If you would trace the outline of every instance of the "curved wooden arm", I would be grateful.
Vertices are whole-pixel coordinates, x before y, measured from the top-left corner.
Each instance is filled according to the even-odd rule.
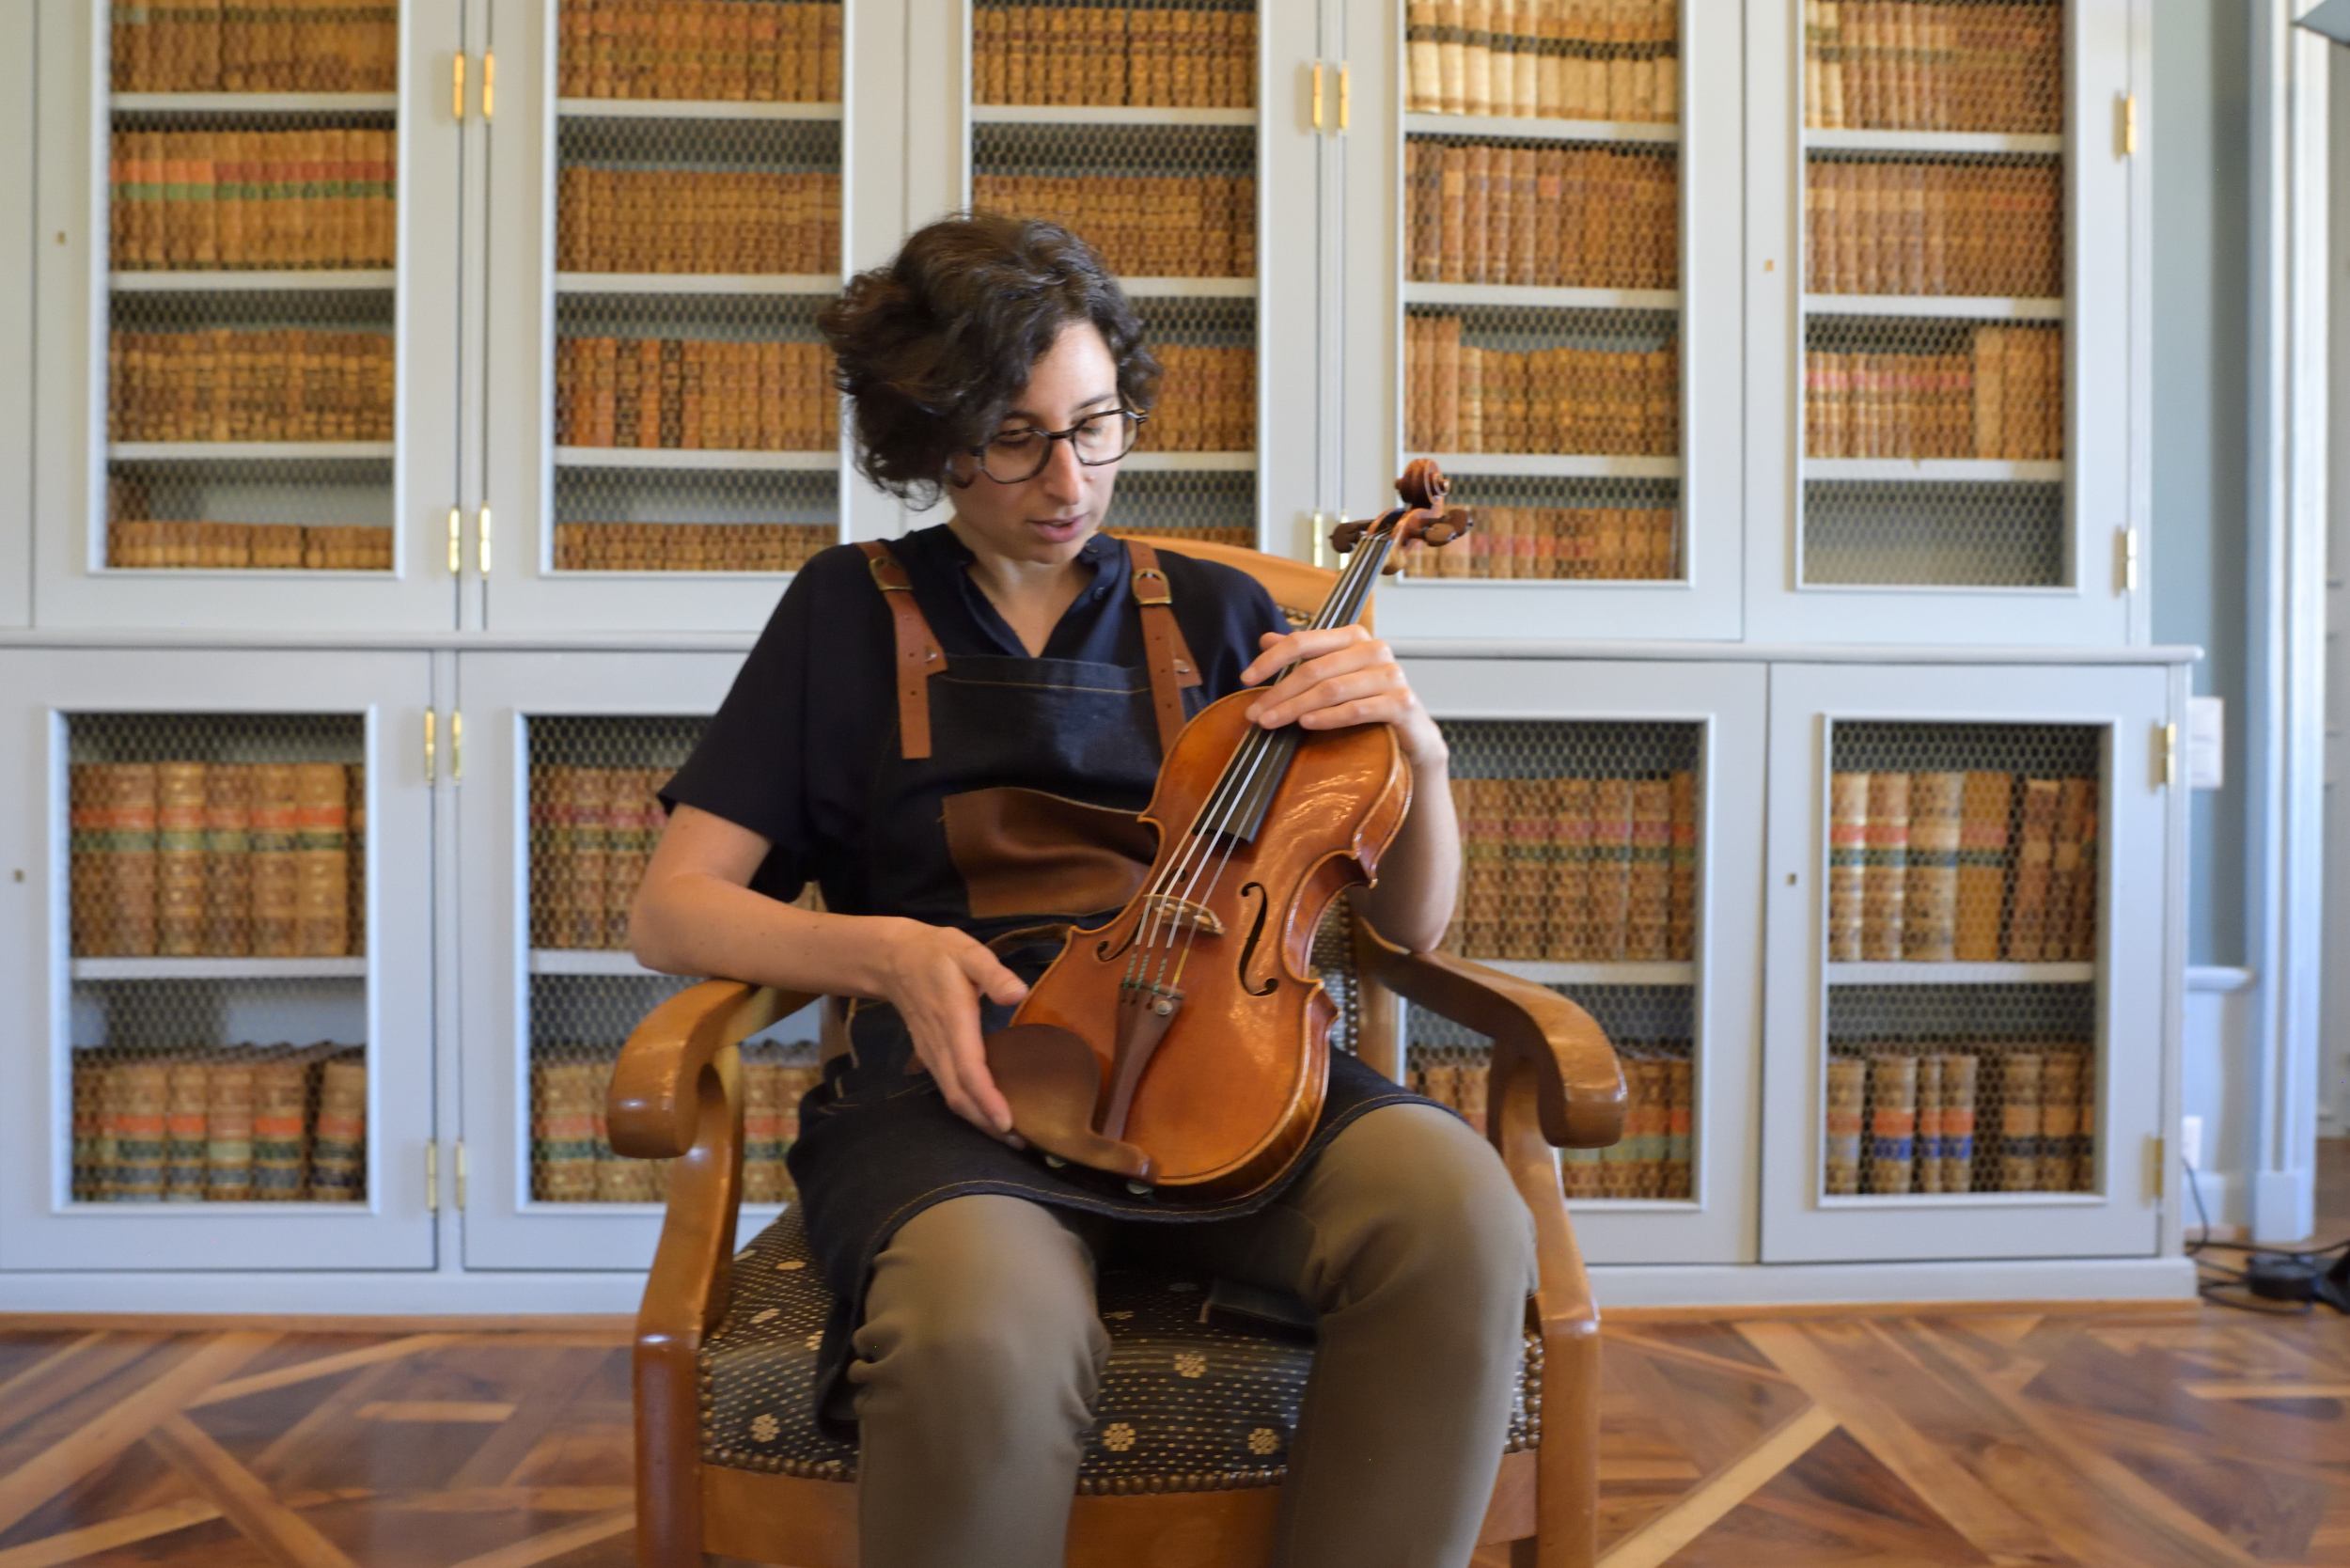
[[[1548,988],[1450,954],[1406,952],[1370,933],[1371,941],[1357,945],[1366,974],[1403,996],[1494,1040],[1491,1105],[1526,1065],[1537,1098],[1542,1134],[1552,1146],[1587,1148],[1610,1146],[1622,1137],[1626,1090],[1617,1055],[1598,1024],[1578,1005]],[[1499,1118],[1491,1121],[1500,1147]]]
[[[609,1140],[617,1152],[635,1158],[672,1158],[686,1154],[698,1136],[696,1090],[700,1075],[715,1062],[720,1052],[817,1000],[817,996],[713,979],[698,983],[666,999],[638,1023],[623,1047],[607,1097]]]

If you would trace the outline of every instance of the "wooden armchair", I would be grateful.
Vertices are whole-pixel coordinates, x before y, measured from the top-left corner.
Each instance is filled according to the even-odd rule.
[[[624,1047],[610,1092],[610,1141],[623,1155],[674,1159],[664,1225],[638,1320],[634,1355],[638,1561],[648,1568],[683,1568],[712,1552],[805,1568],[855,1568],[854,1450],[819,1434],[812,1416],[814,1334],[830,1305],[791,1208],[737,1257],[744,1107],[739,1043],[818,998],[715,979],[679,993],[644,1018]],[[1488,1130],[1536,1224],[1541,1285],[1528,1306],[1522,1390],[1480,1543],[1512,1543],[1516,1564],[1580,1568],[1594,1561],[1598,1417],[1598,1317],[1570,1224],[1553,1148],[1607,1146],[1621,1135],[1625,1090],[1612,1046],[1589,1014],[1551,990],[1447,954],[1401,952],[1343,913],[1326,924],[1315,957],[1342,1009],[1340,1032],[1383,1071],[1400,1077],[1394,1011],[1400,996],[1492,1039]],[[1225,1469],[1168,1475],[1119,1460],[1099,1440],[1120,1412],[1101,1409],[1073,1504],[1068,1562],[1091,1567],[1232,1568],[1267,1560],[1282,1471],[1244,1450]],[[1196,1347],[1210,1340],[1249,1366],[1248,1396],[1288,1404],[1238,1417],[1238,1432],[1290,1431],[1312,1351],[1291,1339],[1207,1326],[1152,1293],[1165,1281],[1103,1278],[1130,1309],[1111,1324],[1114,1383],[1123,1337],[1149,1342],[1142,1358],[1164,1365],[1168,1341]],[[1224,559],[1259,576],[1296,619],[1325,598],[1332,573],[1250,551],[1184,543],[1183,552]]]

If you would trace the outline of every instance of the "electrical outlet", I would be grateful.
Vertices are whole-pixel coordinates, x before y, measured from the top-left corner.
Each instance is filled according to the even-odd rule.
[[[2182,1118],[2180,1128],[2180,1152],[2182,1160],[2190,1169],[2201,1170],[2202,1118],[2199,1115],[2186,1115]]]

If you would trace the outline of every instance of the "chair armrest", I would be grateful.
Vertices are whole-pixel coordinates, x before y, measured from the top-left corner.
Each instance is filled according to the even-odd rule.
[[[1441,952],[1409,952],[1386,943],[1365,927],[1371,940],[1358,944],[1358,956],[1370,978],[1438,1014],[1494,1040],[1492,1082],[1496,1098],[1525,1063],[1537,1093],[1542,1134],[1552,1146],[1587,1148],[1610,1146],[1622,1137],[1626,1090],[1617,1056],[1601,1027],[1577,1004],[1547,988],[1470,961]]]
[[[636,1025],[621,1052],[606,1102],[609,1137],[614,1151],[632,1157],[672,1159],[664,1221],[638,1322],[639,1345],[668,1344],[691,1354],[725,1313],[741,1188],[742,1105],[739,1058],[728,1049],[816,999],[812,995],[713,979],[693,985],[663,1002]]]

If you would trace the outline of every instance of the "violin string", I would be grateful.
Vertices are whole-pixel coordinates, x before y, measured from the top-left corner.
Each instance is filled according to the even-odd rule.
[[[1239,806],[1266,759],[1281,748],[1271,732],[1261,729],[1249,737],[1235,755],[1188,830],[1180,854],[1172,859],[1152,888],[1144,932],[1136,941],[1121,984],[1135,983],[1153,952],[1160,960],[1150,984],[1178,984],[1198,931],[1198,920],[1174,922],[1167,913],[1169,888],[1190,869],[1182,902],[1192,902],[1200,878],[1214,862],[1214,870],[1201,900],[1212,899],[1237,847],[1238,838],[1231,830]],[[1366,575],[1378,570],[1369,538],[1360,541],[1332,594],[1309,627],[1324,629],[1354,620],[1363,597]],[[1266,685],[1269,690],[1290,672],[1284,668]],[[1221,858],[1214,854],[1218,838],[1224,840]],[[1287,749],[1294,752],[1295,735],[1290,735]],[[1173,978],[1168,980],[1168,959],[1174,960]],[[1168,934],[1165,947],[1159,942],[1162,929]]]

